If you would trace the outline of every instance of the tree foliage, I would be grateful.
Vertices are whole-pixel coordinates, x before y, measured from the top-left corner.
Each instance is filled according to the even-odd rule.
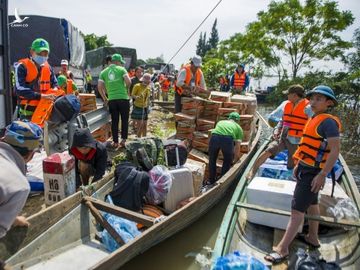
[[[85,46],[86,50],[87,51],[95,49],[106,46],[111,46],[114,45],[110,43],[107,39],[107,35],[99,36],[98,36],[93,33],[92,34],[84,35]]]
[[[311,62],[315,60],[323,60],[334,59],[343,55],[344,49],[350,48],[351,44],[341,39],[338,33],[342,31],[354,22],[354,17],[350,11],[339,11],[337,2],[333,1],[319,0],[306,0],[305,2],[298,0],[285,0],[280,2],[276,1],[272,1],[268,6],[268,10],[259,12],[257,16],[258,20],[248,25],[246,33],[245,40],[252,41],[250,48],[254,55],[259,55],[264,62],[268,62],[272,66],[278,66],[285,56],[288,59],[291,66],[291,74],[293,79],[296,78],[300,69],[306,66],[310,66]],[[265,45],[270,48],[263,52]]]
[[[207,34],[206,32],[202,33],[201,31],[199,38],[196,48],[196,54],[202,57],[204,57],[209,50],[216,48],[217,45],[219,41],[219,37],[217,27],[217,20],[216,18],[212,27],[212,31],[211,31],[209,40],[207,40]]]
[[[154,58],[150,58],[146,59],[146,63],[148,64],[163,63],[165,62],[164,57],[162,54],[159,56]]]
[[[219,40],[219,36],[217,28],[217,18],[216,18],[213,24],[209,39],[208,44],[209,48],[212,49],[217,47]]]

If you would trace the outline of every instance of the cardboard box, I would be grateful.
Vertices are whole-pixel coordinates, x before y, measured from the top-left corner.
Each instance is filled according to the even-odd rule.
[[[92,133],[93,138],[98,141],[102,142],[106,142],[111,136],[111,123],[107,123],[101,127],[93,132]]]
[[[250,95],[233,95],[231,98],[231,102],[235,102],[242,103],[247,105],[247,107],[245,111],[246,114],[255,114],[257,106],[257,103],[256,96],[252,94],[248,94]]]
[[[208,120],[206,119],[200,118],[196,120],[196,130],[202,132],[206,132],[215,127],[215,121]]]
[[[280,180],[262,177],[254,177],[247,188],[247,203],[256,205],[261,207],[277,209],[291,212],[291,204],[296,183],[295,181]],[[247,210],[247,218],[250,222],[284,230],[286,229],[289,219],[289,217],[276,214],[268,213],[252,210]],[[298,230],[300,233],[302,229],[302,223]]]
[[[190,159],[187,159],[186,164],[185,162],[184,167],[188,168],[192,173],[193,179],[194,192],[195,196],[199,196],[201,192],[201,188],[203,183],[205,174],[206,164],[201,162]]]
[[[80,112],[84,113],[87,112],[98,109],[97,108],[96,103],[96,98],[95,94],[89,94],[79,93],[78,97],[80,102]]]
[[[210,99],[216,101],[225,102],[229,102],[231,97],[231,93],[229,92],[212,91],[211,90],[211,94]]]
[[[175,117],[175,121],[185,121],[189,123],[195,123],[195,119],[196,119],[194,116],[185,114],[183,113],[177,113],[173,116]]]

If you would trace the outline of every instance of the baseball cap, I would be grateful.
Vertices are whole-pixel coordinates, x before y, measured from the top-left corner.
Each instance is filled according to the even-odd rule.
[[[37,53],[41,53],[39,52],[45,51],[50,52],[49,44],[45,39],[41,38],[37,38],[32,42],[31,49],[35,51]]]
[[[59,77],[58,75],[57,82],[58,80],[58,84],[61,88],[62,85],[66,84],[67,80],[67,79],[64,75],[60,75]]]
[[[296,85],[292,85],[286,90],[281,93],[288,95],[286,94],[290,94],[294,93],[300,96],[304,97],[305,95],[305,91],[303,87],[301,85],[297,84]]]
[[[111,58],[111,61],[117,61],[123,63],[121,64],[125,64],[125,61],[124,61],[122,56],[119,54],[113,54]]]
[[[200,56],[196,55],[191,59],[192,64],[196,67],[200,67],[202,63],[202,58]]]
[[[64,60],[61,60],[61,65],[68,65],[68,61],[66,59],[62,59]]]
[[[41,128],[37,125],[29,121],[23,120],[25,121],[14,121],[6,127],[5,134],[3,138],[3,141],[13,146],[26,149],[26,150],[31,151],[38,149],[42,145],[43,137],[43,132]]]
[[[240,116],[239,113],[235,112],[231,112],[233,113],[230,113],[228,119],[237,120],[235,121],[240,120]]]

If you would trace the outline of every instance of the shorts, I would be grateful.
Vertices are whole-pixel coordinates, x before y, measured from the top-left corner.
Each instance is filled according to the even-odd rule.
[[[318,205],[318,193],[313,193],[311,190],[311,184],[316,175],[322,170],[319,168],[314,168],[306,166],[299,164],[295,175],[297,180],[296,186],[294,192],[291,209],[304,213],[311,205]]]
[[[133,109],[131,114],[131,118],[135,120],[148,120],[148,109],[146,108],[144,108],[133,106]]]
[[[271,142],[265,151],[269,152],[272,156],[273,157],[277,155],[280,152],[286,149],[288,150],[288,155],[287,168],[289,169],[293,169],[295,165],[292,157],[297,149],[298,145],[290,143],[287,139],[283,139],[285,140],[275,141]]]

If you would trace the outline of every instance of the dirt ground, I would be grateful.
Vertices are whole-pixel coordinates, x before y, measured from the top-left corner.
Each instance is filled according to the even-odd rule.
[[[147,136],[154,137],[167,138],[175,132],[175,126],[174,117],[173,113],[163,109],[158,106],[154,106],[151,111],[149,115],[148,126],[148,132]],[[44,196],[44,193],[32,193],[29,197],[21,214],[27,217],[37,213],[41,210],[46,208]],[[121,151],[115,151],[109,148],[108,154],[110,158],[116,156]],[[129,130],[129,139],[136,138],[136,134],[135,136],[134,131],[131,127]],[[130,120],[130,128],[132,124]]]

